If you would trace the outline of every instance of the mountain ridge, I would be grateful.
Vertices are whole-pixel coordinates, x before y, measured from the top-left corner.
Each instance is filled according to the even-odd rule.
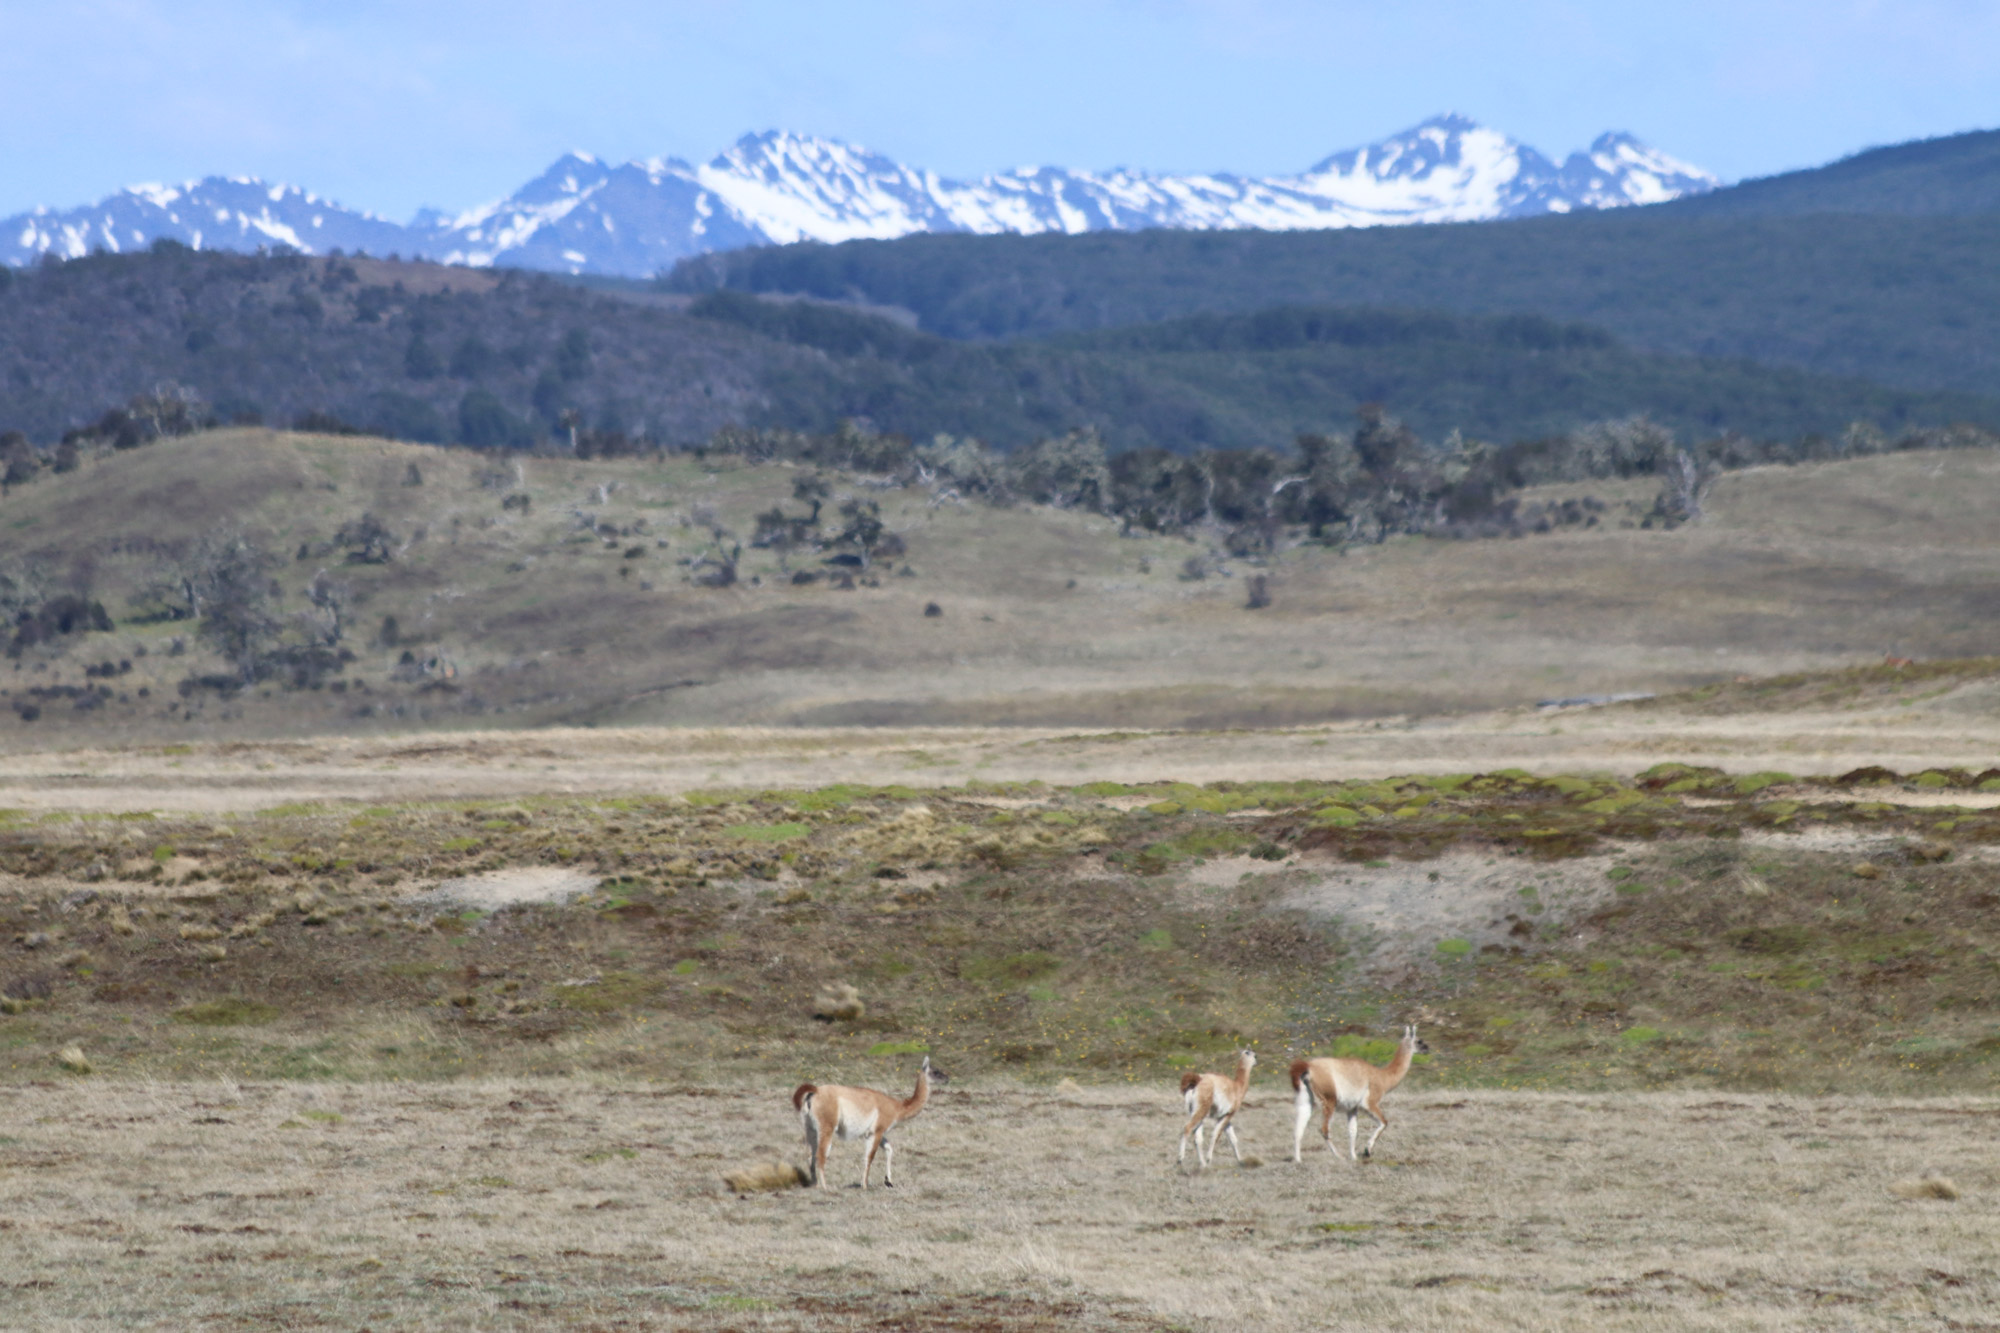
[[[1704,196],[1673,201],[1673,212],[1722,216],[1765,216],[1819,211],[1885,213],[1909,216],[1959,215],[1980,212],[2000,212],[2000,130],[1977,130],[1864,149],[1825,165],[1746,180]]]
[[[138,185],[87,206],[59,212],[44,208],[0,221],[0,261],[21,266],[49,253],[75,259],[100,248],[117,254],[169,238],[198,249],[285,246],[307,253],[395,253],[476,267],[505,266],[584,274],[649,277],[693,255],[760,245],[892,238],[919,233],[1033,234],[1162,228],[1196,230],[1294,230],[1499,219],[1654,203],[1713,190],[1717,178],[1620,133],[1606,133],[1559,165],[1533,148],[1456,113],[1438,116],[1375,143],[1331,154],[1300,173],[1282,176],[1021,167],[961,182],[856,145],[778,130],[748,134],[703,165],[667,156],[614,164],[580,151],[568,153],[508,197],[455,214],[424,208],[405,225],[339,205],[296,187],[241,177],[211,177],[179,185]]]

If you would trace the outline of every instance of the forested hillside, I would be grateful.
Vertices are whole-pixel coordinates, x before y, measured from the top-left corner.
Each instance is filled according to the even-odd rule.
[[[526,445],[547,434],[567,407],[589,406],[595,424],[673,439],[697,438],[757,407],[759,374],[774,359],[804,359],[739,332],[522,274],[383,262],[197,252],[167,242],[146,253],[46,264],[0,283],[0,429],[14,428],[42,442],[166,381],[196,392],[221,420],[259,420],[285,425],[308,413],[326,413],[384,434],[424,442],[458,440],[483,446]]]
[[[1002,339],[1111,328],[1205,312],[1244,313],[1287,303],[1497,314],[1518,313],[1595,324],[1637,349],[1681,355],[1738,358],[1909,388],[2000,394],[2000,216],[1705,216],[1690,204],[1503,222],[1289,233],[1156,231],[1078,236],[930,236],[740,251],[683,262],[664,283],[672,291],[737,290],[862,300],[912,311],[924,330],[959,339]]]
[[[1911,215],[1966,215],[2000,213],[2000,131],[1986,130],[1869,149],[1825,166],[1741,182],[1730,188],[1659,206],[1672,213],[1737,216],[1821,213],[1869,213]]]
[[[0,431],[19,430],[43,446],[93,421],[111,436],[126,428],[103,413],[170,385],[196,419],[359,428],[403,439],[505,449],[576,436],[603,450],[698,445],[724,426],[828,432],[850,417],[914,439],[971,435],[1006,450],[1090,426],[1111,449],[1287,448],[1297,434],[1348,430],[1362,405],[1377,403],[1433,442],[1454,432],[1498,442],[1562,434],[1596,421],[1644,414],[1690,441],[1727,432],[1759,437],[1836,436],[1858,418],[1892,433],[1962,421],[2000,428],[2000,397],[1898,390],[1746,362],[1644,354],[1597,327],[1519,316],[1456,316],[1361,308],[1288,308],[1033,340],[971,341],[941,337],[844,305],[715,292],[699,297],[582,287],[528,274],[367,260],[198,253],[168,244],[142,255],[94,257],[36,268],[0,286]]]

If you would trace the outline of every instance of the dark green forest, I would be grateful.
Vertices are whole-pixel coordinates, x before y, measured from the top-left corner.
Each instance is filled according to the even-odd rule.
[[[735,290],[863,301],[912,311],[925,331],[960,339],[1015,339],[1116,328],[1203,313],[1247,313],[1283,304],[1444,311],[1468,315],[1528,314],[1595,325],[1638,352],[1744,360],[1909,389],[2000,395],[2000,216],[1731,216],[1692,212],[1692,203],[1501,222],[1284,233],[1159,231],[1036,236],[924,235],[895,240],[743,250],[684,262],[662,282],[671,291]]]
[[[1732,187],[1659,206],[1668,213],[1728,216],[1823,213],[1873,213],[1915,215],[1964,215],[2000,213],[2000,131],[1986,130],[1928,139],[1862,151],[1822,167],[1741,182]]]
[[[663,447],[698,445],[725,427],[830,432],[849,417],[918,440],[941,432],[1010,449],[1089,427],[1112,449],[1286,448],[1297,434],[1347,430],[1363,405],[1378,403],[1428,440],[1462,434],[1499,442],[1558,434],[1642,413],[1683,437],[1836,435],[1858,419],[1892,433],[1962,421],[2000,428],[2000,397],[1902,390],[1733,359],[1661,355],[1637,350],[1601,327],[1538,316],[1448,314],[1381,308],[1295,306],[1001,342],[945,338],[843,305],[716,291],[699,297],[587,288],[517,271],[483,272],[372,260],[219,254],[164,244],[147,253],[48,264],[0,279],[0,424],[46,446],[136,397],[171,388],[217,420],[364,430],[408,439],[504,448],[568,442],[571,431]]]

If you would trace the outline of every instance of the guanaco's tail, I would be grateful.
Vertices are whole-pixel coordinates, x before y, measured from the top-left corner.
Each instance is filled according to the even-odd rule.
[[[1184,1095],[1194,1090],[1200,1082],[1202,1076],[1195,1072],[1188,1072],[1183,1075],[1180,1081],[1180,1089]]]
[[[808,1082],[798,1086],[792,1095],[792,1100],[795,1110],[802,1110],[805,1104],[817,1091],[816,1085]]]
[[[1310,1088],[1309,1071],[1309,1062],[1305,1059],[1299,1059],[1292,1062],[1289,1068],[1290,1082],[1292,1087],[1295,1091]]]

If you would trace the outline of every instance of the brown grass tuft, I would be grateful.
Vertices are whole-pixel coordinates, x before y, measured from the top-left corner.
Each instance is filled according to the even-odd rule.
[[[211,941],[222,937],[223,931],[211,924],[205,923],[189,923],[181,926],[178,933],[182,940],[194,942]]]
[[[849,983],[839,982],[825,984],[814,998],[812,1012],[815,1018],[828,1022],[851,1022],[860,1019],[865,1014],[865,1006],[857,988]]]
[[[93,1073],[94,1067],[79,1045],[70,1045],[57,1053],[53,1058],[59,1067],[71,1073],[85,1075]]]
[[[1962,1196],[1955,1182],[1945,1177],[1934,1174],[1927,1174],[1920,1177],[1909,1178],[1897,1181],[1891,1187],[1891,1192],[1904,1199],[1924,1199],[1957,1200]]]

